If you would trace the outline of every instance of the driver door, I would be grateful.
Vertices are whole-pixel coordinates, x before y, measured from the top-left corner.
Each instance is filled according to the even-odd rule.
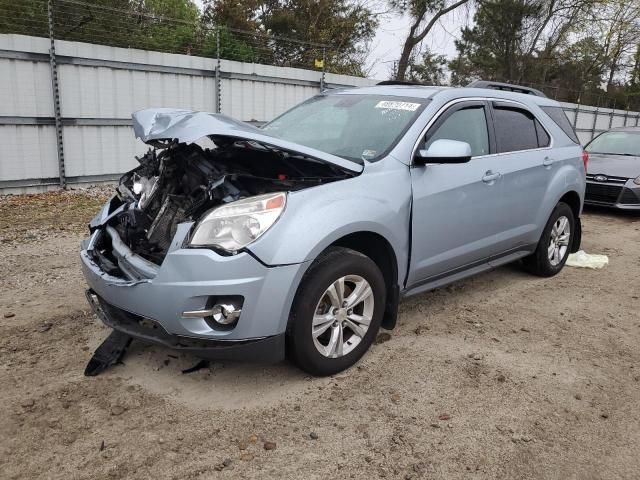
[[[499,244],[500,234],[505,228],[505,220],[501,210],[508,207],[501,203],[503,184],[496,157],[490,154],[495,150],[488,104],[482,101],[465,101],[456,103],[445,111],[428,130],[420,148],[427,148],[436,139],[447,139],[466,142],[471,146],[472,158],[468,163],[413,165],[411,171],[413,202],[411,266],[408,281],[408,287],[417,286],[477,265],[481,265],[502,248]]]

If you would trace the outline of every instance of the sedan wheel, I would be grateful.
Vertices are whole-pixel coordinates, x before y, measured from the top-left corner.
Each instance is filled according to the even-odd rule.
[[[375,304],[372,290],[370,284],[363,277],[356,275],[347,275],[338,279],[327,288],[318,302],[313,319],[312,334],[314,344],[320,354],[330,358],[337,358],[350,353],[365,337],[371,323]]]

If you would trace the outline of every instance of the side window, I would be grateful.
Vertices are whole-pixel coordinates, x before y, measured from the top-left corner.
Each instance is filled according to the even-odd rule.
[[[472,156],[489,155],[489,142],[485,110],[483,106],[474,106],[456,110],[445,118],[445,120],[427,133],[426,138],[425,148],[428,148],[435,140],[444,139],[462,141],[468,143],[471,147]]]
[[[535,124],[538,141],[538,147],[548,147],[550,144],[550,137],[544,128],[537,119],[535,120]]]
[[[532,149],[538,148],[538,135],[535,118],[529,111],[516,107],[497,105],[494,104],[494,121],[497,150],[500,153]]]
[[[575,144],[581,144],[577,136],[562,107],[558,106],[542,106],[541,108],[563,131]]]

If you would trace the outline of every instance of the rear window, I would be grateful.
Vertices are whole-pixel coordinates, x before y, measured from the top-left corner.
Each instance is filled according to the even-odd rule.
[[[562,107],[556,106],[542,106],[541,108],[563,131],[571,140],[577,144],[580,144],[580,142],[564,111]]]

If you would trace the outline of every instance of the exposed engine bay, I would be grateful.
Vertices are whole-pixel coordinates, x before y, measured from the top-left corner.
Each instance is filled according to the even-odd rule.
[[[121,240],[136,254],[157,265],[162,263],[180,223],[197,220],[214,207],[245,198],[267,193],[293,191],[351,177],[355,174],[328,163],[291,152],[283,151],[258,142],[216,136],[210,138],[214,142],[209,149],[196,144],[156,141],[148,152],[138,159],[140,165],[122,176],[117,187],[117,197],[112,201],[111,210],[124,206],[119,213],[109,220],[108,225],[116,230]],[[104,235],[96,249],[104,269],[118,275],[118,260],[111,255],[108,235]]]

